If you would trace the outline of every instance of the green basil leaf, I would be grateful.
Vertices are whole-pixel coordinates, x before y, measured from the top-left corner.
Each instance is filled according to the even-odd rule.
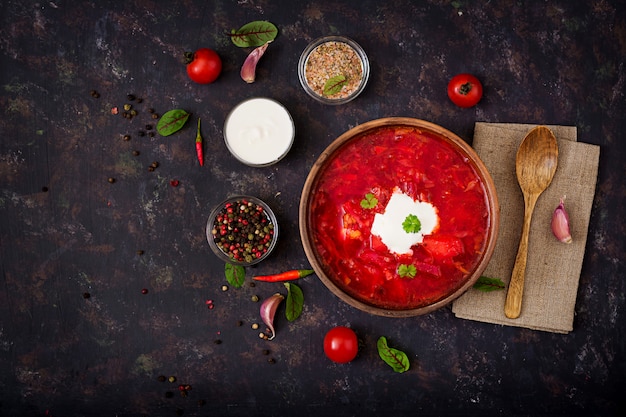
[[[347,82],[347,78],[343,75],[337,75],[327,80],[324,86],[323,91],[323,95],[330,96],[339,93],[343,87]]]
[[[300,287],[295,284],[291,283],[284,283],[284,285],[288,291],[286,301],[286,317],[288,321],[293,321],[297,319],[301,314],[303,309],[304,299],[303,293]]]
[[[278,33],[277,27],[269,21],[254,21],[244,25],[237,30],[233,29],[230,34],[231,39],[234,44],[239,47],[256,47],[261,46],[275,39]]]
[[[157,124],[157,129],[158,133],[162,136],[168,136],[176,132],[182,128],[185,124],[190,116],[190,114],[184,110],[180,109],[175,109],[169,111],[162,115]]]
[[[503,289],[506,287],[505,283],[501,280],[497,278],[492,278],[484,276],[481,276],[476,282],[473,286],[474,289],[485,292],[489,292]]]
[[[245,269],[243,266],[226,263],[225,268],[225,275],[227,280],[229,284],[236,288],[242,287],[245,281]]]
[[[377,342],[377,347],[379,355],[383,361],[389,365],[394,371],[400,373],[404,372],[408,370],[410,366],[409,360],[406,354],[399,350],[392,348],[388,346],[386,338],[382,335]]]

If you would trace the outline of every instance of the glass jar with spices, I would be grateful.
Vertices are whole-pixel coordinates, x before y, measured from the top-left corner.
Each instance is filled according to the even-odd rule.
[[[343,36],[327,36],[318,39],[309,44],[300,57],[298,69],[299,78],[303,88],[308,95],[320,102],[333,105],[343,104],[353,100],[365,89],[369,76],[369,61],[362,47],[351,39]]]

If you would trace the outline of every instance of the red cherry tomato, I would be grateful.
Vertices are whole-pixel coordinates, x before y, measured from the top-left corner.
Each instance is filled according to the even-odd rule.
[[[197,83],[202,84],[206,84],[211,83],[217,79],[221,72],[222,68],[222,62],[218,54],[214,50],[207,48],[199,48],[193,55],[193,60],[187,64],[187,73],[190,78]]]
[[[358,342],[356,334],[352,329],[342,326],[337,326],[328,331],[324,339],[324,351],[327,357],[334,362],[339,363],[346,363],[352,361],[356,356],[358,352]]]
[[[449,97],[453,103],[460,107],[467,108],[475,106],[481,99],[483,94],[483,88],[481,83],[474,75],[464,73],[463,74],[459,74],[453,77],[448,84],[447,91]]]

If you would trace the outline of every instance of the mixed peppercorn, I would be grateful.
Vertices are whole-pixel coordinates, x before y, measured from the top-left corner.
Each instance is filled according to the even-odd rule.
[[[250,262],[263,256],[269,249],[272,243],[274,235],[274,225],[263,207],[249,200],[243,199],[233,202],[227,202],[216,216],[213,225],[212,234],[217,247],[232,260],[238,262]]]

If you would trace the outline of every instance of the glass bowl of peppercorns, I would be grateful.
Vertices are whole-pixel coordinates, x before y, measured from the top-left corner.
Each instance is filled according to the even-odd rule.
[[[206,232],[208,243],[215,254],[223,261],[235,265],[248,266],[256,264],[267,258],[275,247],[278,239],[278,223],[275,215],[269,206],[263,201],[256,197],[243,195],[237,195],[228,198],[216,206],[208,218]]]

